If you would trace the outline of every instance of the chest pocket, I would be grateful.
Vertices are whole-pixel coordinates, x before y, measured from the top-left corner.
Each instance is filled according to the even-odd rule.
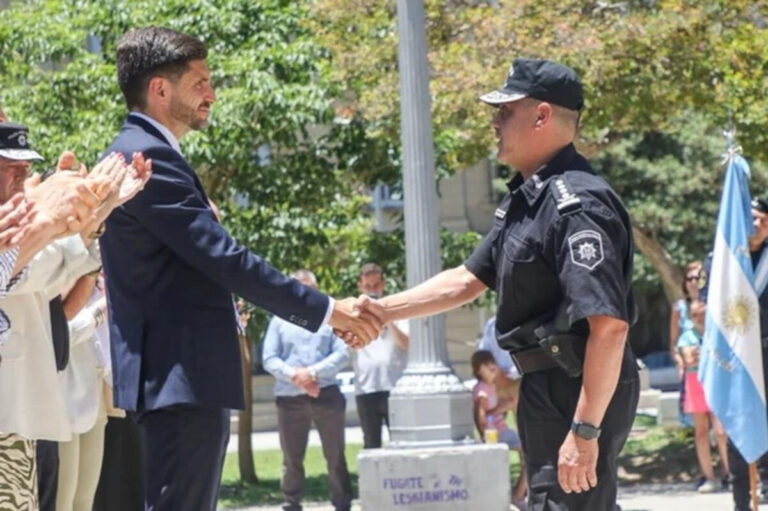
[[[531,263],[535,261],[537,252],[534,246],[523,240],[511,233],[508,233],[503,241],[503,249],[505,256],[510,262],[517,263]]]

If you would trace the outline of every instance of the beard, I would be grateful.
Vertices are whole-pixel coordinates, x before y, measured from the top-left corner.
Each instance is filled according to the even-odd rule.
[[[193,130],[202,130],[206,128],[209,123],[207,119],[200,116],[197,109],[186,104],[172,96],[170,104],[170,115],[176,120],[188,126]],[[204,106],[211,107],[206,102],[198,106]]]

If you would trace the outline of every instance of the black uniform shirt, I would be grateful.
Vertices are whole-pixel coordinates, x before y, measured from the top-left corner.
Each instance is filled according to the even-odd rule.
[[[595,315],[611,316],[631,323],[634,312],[631,291],[633,248],[629,216],[619,198],[606,182],[594,173],[589,164],[570,143],[526,182],[519,173],[508,185],[509,191],[496,211],[494,226],[465,264],[468,269],[483,282],[498,293],[497,332],[504,333],[531,319],[555,313],[564,300],[567,307],[568,319],[573,327],[585,331],[587,317]]]

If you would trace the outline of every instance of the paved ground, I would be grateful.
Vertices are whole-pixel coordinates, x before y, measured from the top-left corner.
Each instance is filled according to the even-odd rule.
[[[619,502],[623,511],[728,511],[732,509],[732,502],[730,493],[718,493],[706,495],[702,495],[690,489],[690,485],[644,485],[627,490],[620,490]],[[333,511],[333,507],[327,504],[305,504],[304,509],[308,511]],[[241,508],[237,511],[281,511],[280,506],[262,506],[258,507]],[[768,511],[768,504],[760,505],[760,511]],[[362,511],[357,501],[352,510],[357,511]],[[509,509],[514,510],[514,506]]]
[[[277,430],[270,432],[261,432],[252,434],[252,446],[254,450],[265,450],[280,449],[279,438]],[[345,430],[345,438],[347,443],[352,444],[363,444],[363,437],[361,427],[347,427]],[[321,446],[319,436],[315,428],[310,431],[309,446]],[[237,435],[231,435],[227,450],[229,452],[237,452]],[[383,435],[383,440],[388,442],[388,433],[384,428]]]

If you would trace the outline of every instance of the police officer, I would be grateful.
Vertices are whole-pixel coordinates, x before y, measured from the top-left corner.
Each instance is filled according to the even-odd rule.
[[[753,222],[755,232],[748,240],[751,258],[756,277],[756,283],[760,312],[760,324],[762,343],[763,368],[767,394],[768,392],[768,330],[768,287],[765,276],[761,276],[761,268],[768,263],[768,203],[765,199],[758,197],[753,200],[751,205]],[[749,466],[729,438],[728,449],[729,466],[731,473],[732,492],[736,511],[747,511],[751,509],[749,494]],[[761,479],[765,482],[768,470],[768,456],[764,455],[758,462],[761,472]],[[711,259],[706,265],[711,268]]]
[[[617,458],[631,427],[640,391],[635,361],[626,340],[634,308],[631,293],[633,250],[629,217],[618,196],[573,147],[583,103],[582,83],[572,69],[546,60],[516,59],[502,88],[479,98],[496,108],[492,124],[498,138],[498,159],[519,172],[508,184],[509,192],[496,211],[492,229],[464,265],[445,271],[414,288],[376,301],[361,296],[357,303],[388,320],[435,314],[470,302],[488,288],[498,291],[497,338],[510,351],[523,375],[518,420],[529,476],[529,507],[534,510],[566,510],[611,511],[616,508]]]

